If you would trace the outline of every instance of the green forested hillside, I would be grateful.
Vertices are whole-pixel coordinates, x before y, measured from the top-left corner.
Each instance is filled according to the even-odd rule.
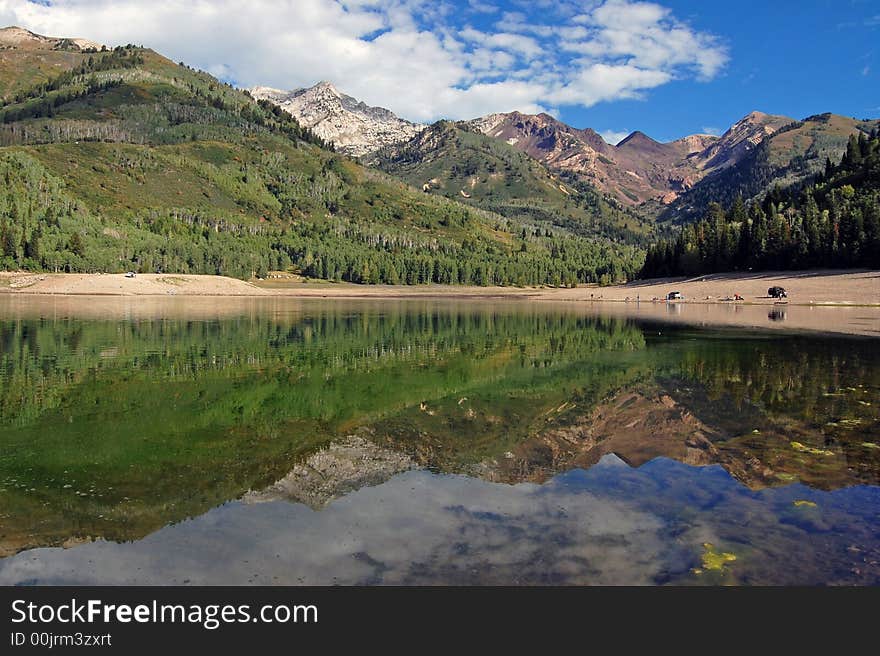
[[[549,171],[539,162],[505,142],[470,129],[466,124],[439,121],[403,144],[389,147],[370,157],[370,163],[404,180],[430,194],[437,194],[497,213],[510,220],[558,227],[584,236],[599,236],[630,243],[644,242],[650,230],[649,224],[636,213],[602,197],[596,190],[571,176],[560,176]]]
[[[172,62],[147,49],[129,46],[89,54],[75,67],[13,94],[0,107],[0,176],[4,183],[0,199],[0,264],[1,268],[61,271],[158,271],[221,274],[243,278],[288,268],[312,277],[367,283],[571,284],[624,278],[639,270],[641,254],[637,248],[579,238],[562,229],[534,231],[532,222],[513,221],[422,192],[336,154],[284,112],[197,71]]]
[[[710,203],[705,219],[684,228],[676,239],[660,242],[649,250],[641,277],[687,275],[731,270],[802,269],[817,267],[863,267],[880,268],[880,131],[876,127],[871,135],[851,136],[845,153],[838,166],[827,161],[825,170],[812,185],[802,189],[796,185],[784,190],[776,188],[766,195],[761,202],[748,206],[738,197],[727,211],[718,203]]]

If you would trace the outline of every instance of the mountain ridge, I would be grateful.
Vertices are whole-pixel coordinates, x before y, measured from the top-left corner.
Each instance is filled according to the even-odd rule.
[[[0,29],[0,46],[23,48],[30,47],[38,49],[42,46],[48,46],[54,49],[60,49],[99,50],[105,47],[104,45],[92,40],[81,38],[47,37],[18,26],[8,26]]]
[[[626,204],[637,205],[653,199],[667,205],[706,175],[736,162],[766,136],[794,119],[753,112],[742,119],[719,137],[696,134],[662,144],[637,129],[616,145],[607,144],[594,130],[574,128],[546,114],[529,115],[518,112],[504,114],[491,114],[468,122],[476,129],[514,145],[551,168],[575,173],[604,192],[611,194]]]
[[[825,112],[785,124],[756,143],[737,144],[744,155],[730,166],[720,168],[696,182],[688,192],[673,200],[658,214],[661,221],[687,222],[699,218],[711,202],[716,202],[727,208],[739,197],[746,201],[754,200],[776,187],[786,188],[792,185],[801,186],[809,183],[825,170],[827,160],[836,161],[844,154],[850,135],[867,134],[880,126],[880,119],[861,120]]]
[[[595,129],[570,126],[547,113],[529,114],[517,111],[489,114],[457,124],[501,141],[534,159],[553,173],[575,179],[622,204],[638,209],[644,216],[678,217],[679,208],[692,206],[691,197],[703,199],[712,195],[702,191],[692,194],[694,187],[713,188],[716,178],[776,178],[776,173],[751,174],[748,170],[756,160],[756,152],[765,139],[802,122],[790,117],[754,110],[735,122],[720,136],[698,133],[663,143],[636,129],[615,145],[607,143]],[[306,89],[286,92],[265,88],[252,89],[256,97],[265,97],[285,108],[324,139],[335,144],[342,153],[362,157],[368,164],[384,149],[408,143],[426,127],[406,122],[384,108],[371,108],[325,81]],[[812,157],[807,147],[795,145],[788,159],[781,157],[771,166],[792,171],[791,161]],[[839,131],[829,135],[825,150],[833,157],[838,156],[845,145],[847,135]],[[785,180],[796,181],[815,172],[815,168],[806,167],[798,174],[793,173]],[[391,127],[381,130],[367,124],[391,121]],[[754,196],[754,185],[746,185]],[[356,118],[341,116],[347,112]]]

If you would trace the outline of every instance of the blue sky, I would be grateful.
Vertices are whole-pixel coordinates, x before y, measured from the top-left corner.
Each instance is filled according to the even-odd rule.
[[[753,109],[800,118],[826,111],[862,117],[880,117],[880,0],[817,0],[813,2],[663,0],[657,3],[628,0],[213,0],[0,0],[0,24],[17,24],[43,34],[91,38],[106,44],[141,43],[241,86],[263,85],[291,89],[329,79],[344,91],[371,104],[384,106],[411,120],[427,122],[441,118],[464,119],[500,111],[549,112],[578,127],[592,127],[613,141],[636,128],[661,141],[699,132],[720,132]]]
[[[559,118],[578,126],[596,125],[605,129],[626,130],[639,129],[662,141],[707,128],[724,129],[753,109],[800,118],[827,111],[857,117],[880,117],[880,2],[852,1],[784,2],[743,0],[736,2],[696,2],[675,0],[662,3],[696,28],[718,35],[729,51],[729,61],[714,79],[704,83],[687,77],[649,91],[642,101],[621,100],[597,105],[591,108],[563,107]]]

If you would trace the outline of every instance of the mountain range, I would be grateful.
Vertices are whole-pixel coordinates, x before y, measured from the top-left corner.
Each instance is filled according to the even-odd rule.
[[[828,114],[800,120],[753,110],[721,135],[694,134],[664,144],[637,130],[615,145],[607,143],[595,130],[570,126],[547,114],[531,115],[513,111],[476,118],[457,125],[496,139],[523,153],[557,175],[566,174],[625,206],[640,207],[642,215],[678,219],[689,215],[710,196],[715,195],[716,180],[733,181],[727,190],[751,199],[772,184],[788,184],[809,178],[823,168],[826,158],[839,159],[851,133],[869,132],[879,121],[864,121]],[[378,154],[386,170],[407,169],[409,182],[423,184],[436,178],[436,140],[419,134],[427,127],[403,121],[386,109],[372,108],[339,91],[326,81],[309,88],[288,93],[260,88],[250,90],[254,96],[276,102],[304,124],[348,154],[363,157],[367,163],[376,163]],[[412,154],[424,148],[422,159],[433,164],[420,172]],[[389,160],[388,147],[407,153],[406,160],[398,163]],[[764,168],[759,175],[749,169]]]
[[[221,273],[245,278],[284,269],[311,277],[369,283],[569,284],[627,279],[641,269],[645,246],[678,222],[700,218],[710,203],[757,199],[773,187],[805,184],[840,158],[853,134],[873,131],[880,122],[823,114],[800,120],[753,111],[720,136],[697,134],[663,144],[638,131],[613,146],[592,129],[572,127],[547,114],[500,113],[465,121],[417,125],[347,95],[328,82],[288,92],[262,86],[245,91],[146,48],[129,45],[110,49],[89,40],[47,37],[16,27],[0,29],[0,169],[8,192],[0,197],[0,268],[79,271],[123,270]]]

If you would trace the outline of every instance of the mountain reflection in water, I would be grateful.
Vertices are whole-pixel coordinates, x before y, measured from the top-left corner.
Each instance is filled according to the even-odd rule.
[[[0,583],[880,583],[880,354],[874,340],[693,328],[582,315],[575,309],[480,303],[443,304],[427,302],[400,304],[314,302],[199,320],[162,316],[103,321],[72,316],[0,318],[0,551]]]

